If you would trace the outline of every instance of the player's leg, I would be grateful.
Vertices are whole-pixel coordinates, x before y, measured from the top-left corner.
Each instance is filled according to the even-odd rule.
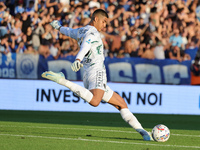
[[[106,83],[105,85],[106,79],[106,74],[104,69],[102,70],[103,69],[100,69],[96,70],[90,70],[86,72],[84,72],[83,80],[84,84],[84,88],[85,87],[90,90],[90,91],[93,95],[93,97],[90,102],[89,104],[95,107],[97,107],[100,103],[103,97],[105,91]]]
[[[66,80],[64,74],[62,72],[56,73],[55,73],[51,71],[47,71],[42,74],[42,77],[53,81],[64,86],[65,86],[75,93],[80,97],[82,98],[89,103],[92,99],[93,98],[93,94],[88,90],[83,87],[68,80]]]
[[[90,91],[93,95],[93,97],[89,103],[91,105],[95,107],[97,107],[100,103],[102,99],[104,94],[104,90],[100,89],[91,89]]]
[[[145,130],[143,128],[140,123],[137,119],[130,111],[128,108],[126,103],[122,97],[115,92],[111,92],[113,91],[107,86],[106,91],[104,95],[103,100],[107,102],[115,107],[119,110],[122,117],[128,124],[129,122],[129,125],[142,135],[144,140],[148,141],[153,140],[150,134]]]
[[[120,112],[121,115],[124,120],[130,124],[130,127],[131,125],[134,129],[138,130],[136,129],[143,129],[143,128],[137,119],[130,111],[128,108],[126,103],[122,97],[115,92],[114,92],[112,97],[111,98],[108,102],[110,104],[117,108]]]
[[[42,74],[42,77],[46,78],[55,82],[62,85],[67,87],[68,88],[73,92],[77,94],[77,95],[83,99],[91,105],[96,107],[97,106],[98,106],[101,101],[104,94],[104,90],[100,89],[93,89],[89,91],[89,90],[83,87],[68,80],[66,80],[64,74],[62,72],[58,73],[55,73],[51,71],[47,71]]]

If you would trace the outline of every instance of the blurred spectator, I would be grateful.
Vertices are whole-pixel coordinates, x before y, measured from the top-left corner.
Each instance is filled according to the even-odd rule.
[[[72,14],[69,26],[70,27],[72,28],[73,27],[76,25],[78,25],[81,20],[81,17],[82,7],[78,5],[75,9],[76,9],[76,11],[72,13]]]
[[[89,8],[94,8],[95,7],[100,8],[100,2],[99,4],[98,0],[91,0],[89,3]]]
[[[121,12],[120,12],[116,10],[116,5],[113,4],[113,3],[110,3],[107,9],[110,22],[111,21],[115,19],[120,15]],[[116,17],[114,17],[115,15]],[[115,13],[117,13],[115,14]],[[117,11],[117,12],[116,12]]]
[[[191,57],[187,54],[183,51],[185,50],[181,50],[178,46],[173,46],[175,47],[172,46],[169,53],[169,58],[171,59],[175,59],[179,61],[180,62],[187,60],[191,60]]]
[[[60,5],[60,1],[58,0],[46,0],[46,6],[48,10],[51,8],[55,9],[53,10],[57,12],[59,8],[58,9],[58,5]]]
[[[6,55],[7,54],[12,51],[11,50],[11,49],[8,42],[9,35],[7,34],[5,34],[2,38],[1,36],[0,47],[0,52]]]
[[[156,44],[154,51],[154,55],[156,59],[165,59],[165,49],[161,41],[157,42],[157,46]]]
[[[12,22],[12,26],[14,26],[15,22],[20,21],[21,21],[21,14],[20,13],[16,13],[18,14],[14,15],[14,20]]]
[[[175,47],[175,46],[179,46],[177,47],[182,48],[183,47],[183,43],[182,38],[180,34],[180,32],[178,28],[177,28],[175,29],[174,29],[173,33],[175,33],[171,36],[170,37],[170,41],[171,45]]]
[[[188,31],[186,30],[185,29],[182,33],[182,40],[183,46],[183,50],[185,50],[188,43],[188,38],[187,40],[188,35]]]
[[[32,28],[29,26],[27,29],[27,31],[25,35],[24,36],[24,40],[23,40],[26,44],[27,45],[28,45],[33,43],[33,37]]]
[[[69,49],[64,48],[66,49],[63,49],[63,52],[61,52],[65,54],[64,55],[62,54],[62,58],[63,56],[66,57],[70,55],[75,56],[76,56],[80,49],[77,42],[75,42],[77,41],[71,38],[70,38],[68,39],[67,39],[65,44],[67,44],[67,48]]]
[[[46,42],[48,43],[52,43],[51,42],[53,39],[53,33],[51,25],[48,23],[47,22],[44,26],[45,31],[42,35],[41,38],[42,36],[42,44]]]
[[[60,43],[58,42],[56,42],[50,45],[50,53],[53,57],[54,59],[58,59],[60,57],[61,51]]]
[[[198,21],[200,21],[200,2],[199,0],[196,6],[196,10],[195,10]]]
[[[69,50],[69,55],[76,56],[78,53],[80,49],[77,42],[76,42],[72,45],[71,46]]]
[[[141,56],[141,58],[151,59],[155,59],[154,51],[155,47],[156,46],[150,46],[150,44],[148,44],[144,50],[144,51]]]
[[[22,39],[23,33],[21,29],[22,25],[22,22],[19,20],[14,23],[13,32],[15,35],[17,40],[17,44],[19,44]]]
[[[12,19],[12,16],[10,14],[10,8],[6,8],[8,9],[5,9],[3,17],[3,21],[0,22],[2,23],[3,22],[7,22],[8,26],[10,21],[11,23]],[[9,30],[10,30],[10,29],[9,28]]]
[[[10,39],[8,40],[10,48],[11,48],[11,52],[16,52],[16,50],[18,46],[17,44],[16,46],[16,41],[15,43],[16,37],[14,33],[11,33],[10,35]]]
[[[48,10],[48,13],[45,15],[49,16],[53,21],[55,18],[55,13],[56,15],[54,7],[50,7]],[[50,21],[49,20],[49,22],[50,22]]]
[[[39,24],[34,25],[34,27],[32,37],[33,43],[32,43],[35,50],[38,50],[39,47],[42,41],[43,40],[39,40],[42,38],[42,35],[45,31],[42,25],[42,22],[37,23]]]
[[[127,55],[128,53],[130,57],[138,57],[140,56],[139,51],[140,47],[140,43],[138,33],[139,32],[135,29],[134,28],[131,32],[131,37],[128,37],[127,41],[125,43],[125,52]]]
[[[88,3],[84,3],[83,7],[82,16],[84,18],[89,18],[90,16],[89,4]]]
[[[106,10],[105,4],[102,2],[100,2],[100,9]]]
[[[61,47],[61,55],[60,53],[61,57],[67,57],[69,54],[70,45],[69,40],[67,37],[68,36],[63,36],[63,38],[61,39],[63,39]]]
[[[27,29],[30,25],[31,26],[32,21],[31,18],[30,14],[29,16],[27,12],[23,12],[22,15],[22,31],[25,35],[27,31]]]
[[[195,37],[195,24],[191,22],[192,23],[188,23],[187,28],[187,29],[189,32],[188,31],[189,41],[194,35]]]
[[[26,51],[26,47],[23,41],[21,41],[18,46],[16,50],[16,53],[24,53]]]
[[[21,13],[20,14],[24,12],[25,10],[23,6],[23,2],[24,1],[20,0],[18,2],[18,4],[15,8],[15,14]]]
[[[0,37],[2,37],[6,34],[8,34],[7,26],[7,22],[3,22],[0,27]]]
[[[193,75],[198,76],[200,76],[200,65],[199,58],[197,57],[195,57],[194,62],[191,66],[190,69],[193,74]]]
[[[192,49],[196,48],[195,39],[193,37],[189,43],[188,42],[187,49]]]
[[[62,20],[62,25],[64,26],[69,24],[70,23],[70,19],[71,15],[68,13],[67,12],[64,16],[64,18]]]
[[[118,52],[116,56],[118,58],[124,58],[125,56],[124,49],[125,48],[121,47]]]
[[[63,13],[65,13],[69,11],[70,4],[69,6],[70,0],[60,0],[60,1],[62,8]]]
[[[132,3],[132,1],[126,0],[121,0],[123,1],[119,1],[119,5],[122,5],[125,11],[128,11]]]
[[[200,28],[196,28],[195,37],[195,41],[196,47],[200,47]]]
[[[41,17],[48,12],[47,7],[46,9],[45,1],[43,0],[39,1],[35,1],[35,12],[40,14],[41,16]]]
[[[120,49],[122,45],[121,44],[121,39],[120,35],[116,34],[114,31],[113,27],[111,26],[109,27],[108,28],[108,35],[106,32],[102,32],[104,35],[109,44],[107,45],[110,45],[109,50],[110,50],[109,53],[115,54],[113,53],[118,53],[118,52]]]
[[[45,43],[46,44],[41,45],[43,44],[40,45],[38,50],[39,54],[43,56],[44,58],[48,58],[50,55],[49,45]]]
[[[2,22],[4,15],[6,7],[3,2],[0,2],[0,22]]]
[[[33,16],[31,22],[31,26],[33,26],[38,24],[42,21],[41,20],[38,14],[39,13],[34,12],[36,13],[33,13]]]
[[[75,28],[87,25],[90,20],[89,18],[91,13],[98,8],[105,9],[108,13],[109,17],[108,21],[108,25],[104,31],[105,33],[102,39],[104,43],[106,54],[108,53],[110,57],[140,57],[145,53],[149,51],[149,46],[155,45],[155,51],[154,49],[155,58],[159,59],[170,58],[173,51],[170,47],[172,45],[173,49],[178,46],[180,50],[180,60],[183,61],[191,58],[181,50],[193,49],[200,46],[200,1],[196,0],[180,1],[182,0],[152,0],[146,1],[134,0],[136,1],[124,0],[120,1],[116,0],[91,0],[93,1],[86,0],[82,1],[78,0],[35,0],[37,1],[29,0],[17,0],[16,2],[12,1],[8,1],[0,2],[0,37],[10,33],[8,40],[8,44],[12,52],[15,52],[19,45],[19,43],[23,41],[25,45],[29,45],[32,41],[33,50],[39,51],[40,44],[47,45],[58,42],[60,43],[62,57],[75,54],[77,47],[73,46],[74,41],[68,38],[62,39],[59,33],[47,25],[54,19],[59,20],[62,25]],[[48,51],[47,49],[44,56],[47,57]],[[200,50],[196,54],[200,56]],[[173,52],[176,56],[177,53]],[[63,48],[65,44],[66,48]],[[165,58],[163,55],[165,52]]]
[[[139,19],[139,12],[135,11],[134,11],[132,16],[130,18],[129,25],[132,26],[134,25],[137,19]]]
[[[182,61],[181,56],[181,52],[179,47],[177,46],[172,46],[169,53],[169,58],[171,59],[175,59],[179,61],[180,63]]]
[[[35,9],[34,8],[34,1],[30,0],[32,1],[29,1],[29,4],[25,11],[30,14],[30,13],[34,13]]]
[[[34,49],[32,44],[28,44],[26,47],[28,48],[23,52],[26,54],[38,54],[36,50]]]

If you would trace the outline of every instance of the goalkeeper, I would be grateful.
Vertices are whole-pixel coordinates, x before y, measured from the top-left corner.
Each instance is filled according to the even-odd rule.
[[[112,90],[107,86],[107,79],[106,72],[104,64],[104,48],[99,32],[106,26],[108,15],[105,11],[101,9],[97,9],[92,15],[90,23],[86,26],[81,28],[74,29],[67,27],[62,27],[59,22],[55,20],[50,23],[52,27],[58,30],[63,34],[77,40],[80,47],[80,50],[76,57],[76,60],[72,63],[71,67],[73,71],[78,72],[82,66],[84,69],[83,80],[85,88],[65,79],[64,74],[60,72],[61,73],[55,73],[51,71],[43,72],[42,77],[46,78],[64,86],[65,86],[75,93],[91,105],[95,107],[99,105],[102,100],[112,105],[118,109],[123,119],[127,122],[138,132],[142,135],[144,140],[148,141],[152,140],[151,134],[145,131],[135,116],[129,110],[126,103],[122,97]]]

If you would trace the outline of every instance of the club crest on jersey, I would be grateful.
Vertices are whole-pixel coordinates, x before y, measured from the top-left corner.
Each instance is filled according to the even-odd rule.
[[[90,39],[85,42],[89,44],[90,44],[91,40],[92,39]]]

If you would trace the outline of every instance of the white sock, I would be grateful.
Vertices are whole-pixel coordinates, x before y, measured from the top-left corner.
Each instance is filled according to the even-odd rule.
[[[60,79],[59,81],[59,85],[60,84],[67,87],[68,88],[73,92],[76,93],[76,94],[87,102],[89,103],[93,97],[93,94],[87,89],[83,87],[68,80],[64,79]]]
[[[136,130],[139,129],[143,129],[143,128],[137,119],[130,111],[128,108],[123,108],[125,109],[121,109],[120,112],[121,115],[124,120],[128,123],[129,123],[130,126]]]

